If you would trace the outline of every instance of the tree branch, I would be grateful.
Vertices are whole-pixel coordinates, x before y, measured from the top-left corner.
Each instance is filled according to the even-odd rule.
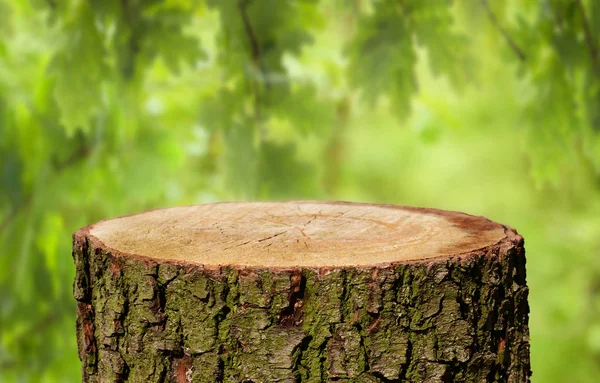
[[[247,8],[250,4],[252,0],[240,0],[238,5],[246,34],[250,44],[252,60],[254,65],[254,69],[257,70],[260,76],[259,80],[263,82],[268,86],[268,82],[266,80],[266,70],[262,58],[262,54],[258,40],[251,23],[247,12]],[[261,96],[260,87],[256,79],[252,79],[252,85],[255,95],[255,113],[258,122],[262,121],[261,106]],[[259,125],[259,135],[262,137],[265,133]]]
[[[586,42],[588,46],[593,64],[596,70],[600,70],[599,61],[598,48],[595,43],[593,35],[587,16],[585,9],[581,0],[575,0],[580,12],[582,20]]]
[[[526,56],[522,49],[515,42],[508,33],[500,24],[496,16],[492,11],[488,4],[487,0],[481,0],[482,4],[486,10],[491,21],[498,30],[502,35],[511,48],[523,63],[526,59]]]
[[[239,3],[239,7],[245,31],[249,41],[251,47],[252,59],[255,64],[260,70],[262,73],[263,67],[261,52],[259,44],[255,33],[251,23],[247,12],[247,8],[250,4],[252,0],[241,0]]]
[[[140,48],[138,40],[137,29],[134,27],[138,21],[133,19],[137,16],[134,13],[135,11],[128,0],[120,0],[120,4],[122,11],[122,20],[129,30],[129,35],[127,38],[127,44],[128,50],[123,64],[120,68],[125,79],[131,79],[135,74],[136,57],[140,52]]]
[[[91,154],[91,148],[87,145],[82,145],[66,159],[64,161],[55,163],[54,165],[56,173],[60,173],[66,169],[74,165],[87,157]]]

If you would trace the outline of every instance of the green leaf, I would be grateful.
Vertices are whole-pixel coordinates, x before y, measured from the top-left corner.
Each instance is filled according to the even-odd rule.
[[[554,184],[558,183],[565,168],[573,166],[575,157],[575,138],[581,134],[581,124],[576,112],[574,97],[576,92],[560,60],[557,56],[549,56],[543,65],[538,70],[534,79],[537,86],[537,92],[525,110],[529,119],[528,142],[532,164],[532,172],[535,179],[539,184],[550,182]],[[552,110],[548,110],[548,105],[553,105]],[[561,99],[560,103],[553,102]]]
[[[410,27],[414,32],[418,44],[427,48],[429,64],[434,75],[447,75],[455,89],[460,89],[469,82],[468,72],[473,72],[473,61],[469,55],[468,50],[469,45],[467,37],[454,29],[452,9],[446,0],[410,1]]]
[[[346,50],[349,60],[347,72],[351,86],[362,89],[364,98],[373,106],[381,96],[387,96],[391,105],[394,114],[403,119],[407,117],[410,109],[410,97],[417,91],[414,69],[416,57],[410,30],[407,23],[407,19],[398,3],[386,0],[376,3],[372,14],[361,17],[357,31]]]
[[[99,30],[87,1],[78,2],[72,18],[64,23],[63,30],[65,40],[60,50],[55,56],[51,66],[51,73],[56,79],[54,94],[55,99],[61,114],[60,120],[69,135],[73,135],[79,129],[89,133],[91,120],[102,108],[102,85],[109,73],[109,69],[105,60],[105,53],[102,34]]]
[[[527,50],[526,59],[521,65],[521,74],[531,87],[532,93],[527,99],[523,109],[527,125],[527,141],[528,153],[532,163],[532,175],[538,184],[550,183],[557,187],[561,181],[568,182],[570,176],[582,171],[581,161],[590,162],[593,168],[592,173],[600,174],[600,114],[597,107],[600,97],[600,67],[594,61],[583,22],[584,18],[589,23],[588,16],[593,7],[580,9],[576,2],[560,1],[551,1],[544,7],[540,7],[536,18],[528,20],[519,18],[519,28],[515,30]]]
[[[185,28],[190,22],[193,9],[185,7],[183,9],[177,8],[158,7],[150,11],[144,12],[143,35],[141,39],[140,48],[142,52],[150,62],[155,57],[160,57],[166,65],[173,73],[177,73],[181,70],[183,66],[194,66],[198,61],[207,59],[207,53],[202,49],[198,38],[187,33]]]
[[[276,109],[280,101],[289,95],[291,82],[283,64],[283,54],[299,55],[303,47],[314,41],[310,29],[319,28],[322,24],[316,3],[312,1],[283,2],[276,0],[251,1],[245,0],[240,1],[226,0],[224,1],[207,1],[210,6],[218,8],[222,27],[218,39],[219,47],[218,58],[225,80],[244,90],[254,98],[261,115]],[[262,119],[268,118],[263,115]]]
[[[321,134],[328,131],[332,126],[334,119],[334,107],[331,102],[319,97],[316,88],[308,84],[299,84],[292,87],[288,96],[281,98],[273,109],[273,114],[281,118],[287,119],[295,130],[299,132],[304,136],[310,133]]]
[[[302,47],[313,40],[309,31],[311,27],[318,27],[323,24],[317,11],[317,4],[312,1],[283,2],[276,0],[249,1],[245,0],[226,0],[222,1],[208,0],[209,5],[219,9],[222,29],[219,39],[222,45],[222,49],[219,56],[221,62],[234,72],[243,73],[248,70],[248,66],[256,66],[262,81],[269,82],[270,76],[284,73],[282,60],[282,56],[286,51],[297,56],[300,52]]]

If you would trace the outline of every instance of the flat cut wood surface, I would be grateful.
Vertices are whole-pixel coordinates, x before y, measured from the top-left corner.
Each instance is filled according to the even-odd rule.
[[[494,245],[516,233],[511,229],[483,218],[455,212],[388,205],[365,204],[341,202],[290,201],[262,203],[220,203],[162,209],[100,222],[80,230],[79,235],[88,235],[96,245],[121,256],[141,256],[159,260],[215,266],[235,266],[265,268],[366,266],[412,261],[467,253]]]

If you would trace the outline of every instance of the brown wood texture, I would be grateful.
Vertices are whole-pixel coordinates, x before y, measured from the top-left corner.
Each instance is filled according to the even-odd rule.
[[[432,209],[338,202],[295,201],[271,203],[222,203],[157,210],[93,224],[75,233],[73,253],[76,266],[74,295],[78,302],[77,334],[84,382],[124,381],[135,382],[411,382],[524,382],[529,381],[528,305],[523,240],[513,229],[480,217]]]

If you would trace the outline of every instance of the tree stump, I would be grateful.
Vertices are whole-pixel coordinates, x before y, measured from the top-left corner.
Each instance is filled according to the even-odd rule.
[[[527,295],[523,239],[513,229],[482,218],[455,212],[387,205],[306,201],[271,203],[221,203],[157,210],[100,222],[75,232],[73,253],[76,269],[74,296],[78,302],[77,335],[84,382],[336,382],[528,382],[530,374]]]

